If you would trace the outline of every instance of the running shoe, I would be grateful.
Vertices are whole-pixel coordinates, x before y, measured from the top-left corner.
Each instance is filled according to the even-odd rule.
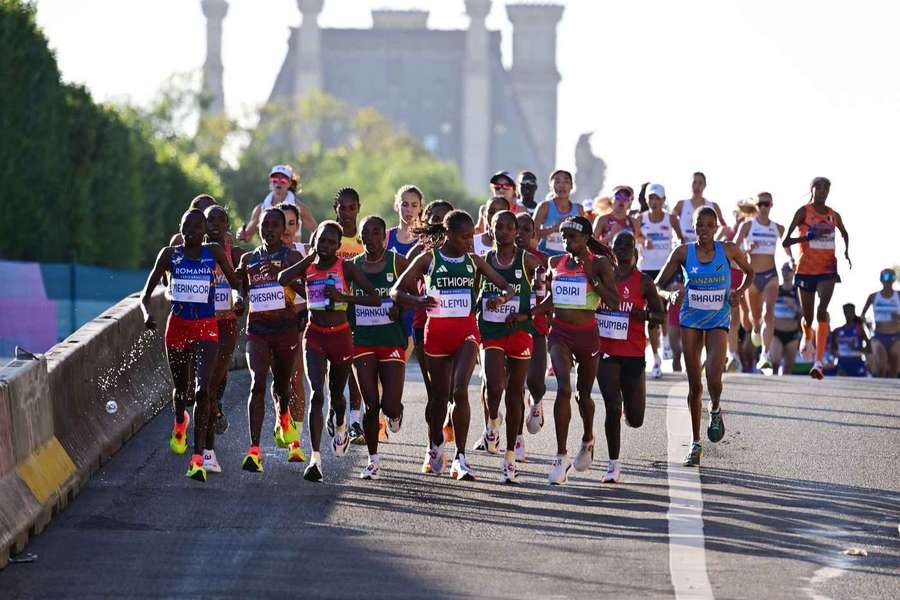
[[[516,437],[516,442],[514,450],[515,461],[518,462],[523,463],[527,462],[524,440],[524,436],[520,435]]]
[[[489,454],[497,454],[500,440],[500,434],[498,429],[488,426],[485,431],[483,437],[485,449]]]
[[[366,443],[365,434],[362,425],[358,422],[354,422],[350,424],[348,431],[349,439],[350,443],[357,445],[365,445]]]
[[[449,422],[443,426],[443,436],[445,444],[450,444],[455,443],[455,436],[453,427],[451,422]]]
[[[549,473],[548,480],[551,485],[558,485],[567,483],[568,479],[568,474],[572,467],[571,460],[565,455],[557,455],[552,464]]]
[[[360,479],[369,480],[376,479],[380,479],[379,468],[379,463],[370,460],[365,468],[360,475]]]
[[[197,454],[192,455],[192,456],[186,476],[191,479],[197,481],[206,482],[206,470],[204,467],[204,456]]]
[[[751,342],[753,346],[757,348],[762,346],[762,340],[763,342],[760,332],[754,330],[751,333]]]
[[[734,373],[739,371],[741,367],[740,362],[738,358],[734,356],[730,356],[726,365],[725,371],[729,373]]]
[[[621,468],[618,460],[609,460],[607,471],[601,480],[601,483],[620,483],[624,480],[621,475]]]
[[[401,404],[401,409],[399,417],[395,419],[389,418],[387,420],[388,428],[390,432],[396,434],[400,432],[403,420],[403,408]]]
[[[725,428],[720,408],[717,412],[710,412],[710,420],[707,432],[709,440],[714,443],[718,442],[725,436]]]
[[[663,360],[673,360],[673,353],[670,345],[667,336],[664,336],[662,344],[663,354]]]
[[[454,479],[460,481],[473,481],[476,479],[466,459],[464,454],[459,454],[453,462],[450,472],[450,476]]]
[[[445,450],[445,443],[438,445],[431,444],[426,456],[427,463],[430,470],[427,472],[438,475],[443,474],[446,469],[447,457]]]
[[[432,474],[433,472],[431,467],[431,463],[430,459],[431,455],[430,450],[426,449],[425,454],[424,460],[421,466],[421,473],[426,474]]]
[[[274,429],[273,433],[276,446],[280,448],[287,448],[292,442],[299,441],[300,437],[298,430],[289,410],[280,415]]]
[[[210,473],[221,473],[222,471],[221,465],[219,464],[214,450],[205,450],[203,454],[203,466],[206,471]]]
[[[389,441],[389,437],[387,421],[386,417],[382,413],[379,417],[379,424],[378,439],[379,443],[385,443]]]
[[[476,441],[471,450],[478,451],[486,451],[487,447],[486,443],[487,427],[482,434]]]
[[[547,377],[555,377],[555,370],[551,365],[547,367],[546,374]]]
[[[809,373],[812,378],[818,380],[824,379],[824,369],[823,365],[821,361],[816,360],[814,364]]]
[[[772,364],[767,354],[763,353],[760,358],[759,362],[757,364],[757,369],[761,371],[761,370],[766,369],[772,369]]]
[[[500,477],[500,482],[506,484],[518,484],[517,475],[517,468],[515,462],[508,462],[505,458],[503,461]]]
[[[682,464],[687,467],[700,467],[700,460],[703,454],[702,445],[698,442],[693,442],[690,449],[689,453],[684,460]]]
[[[660,364],[655,364],[652,368],[650,373],[651,379],[657,380],[662,378],[663,376]]]
[[[229,423],[226,417],[220,403],[218,407],[218,413],[214,425],[215,432],[217,435],[221,435],[225,433],[229,427]]]
[[[259,446],[251,446],[248,451],[243,460],[242,467],[243,470],[254,472],[263,472],[263,464]]]
[[[350,438],[348,430],[344,426],[337,428],[334,436],[332,440],[332,445],[335,457],[343,457],[346,453],[348,447],[350,443]]]
[[[320,482],[323,478],[323,474],[320,466],[318,462],[312,462],[305,468],[303,476],[304,480],[315,482]]]
[[[305,454],[302,448],[301,442],[297,441],[291,443],[288,449],[288,462],[305,462],[306,460]]]
[[[329,409],[328,417],[326,421],[326,429],[330,437],[334,437],[335,433],[336,421],[336,414],[332,408]]]
[[[189,413],[185,410],[184,414],[184,418],[181,424],[175,422],[173,428],[170,439],[170,449],[175,453],[180,455],[185,453],[187,449],[187,440],[186,436],[190,421]]]
[[[529,403],[530,409],[526,418],[526,425],[527,429],[530,434],[536,434],[540,432],[544,424],[543,402],[533,403],[533,399],[529,397]]]
[[[594,439],[588,442],[583,442],[579,451],[574,460],[574,468],[578,471],[583,472],[588,470],[592,463],[594,455]]]

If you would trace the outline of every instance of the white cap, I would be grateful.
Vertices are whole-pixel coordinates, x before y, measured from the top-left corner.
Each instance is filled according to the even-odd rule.
[[[592,212],[594,209],[594,199],[592,198],[587,198],[583,200],[583,206],[585,211]]]
[[[269,175],[270,177],[275,174],[280,174],[284,175],[290,179],[294,178],[293,177],[293,169],[288,165],[275,165],[271,170]]]
[[[646,192],[646,196],[648,199],[650,195],[656,195],[661,198],[665,198],[665,189],[661,184],[653,183],[647,186]]]

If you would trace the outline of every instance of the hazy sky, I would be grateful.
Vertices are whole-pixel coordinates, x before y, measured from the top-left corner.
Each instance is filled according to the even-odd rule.
[[[784,224],[804,200],[811,177],[824,174],[833,180],[831,204],[842,213],[851,235],[852,272],[840,261],[845,284],[839,287],[835,302],[852,300],[861,305],[867,293],[876,290],[879,269],[900,262],[900,192],[890,187],[900,161],[900,80],[898,76],[900,3],[877,0],[836,1],[824,0],[569,0],[559,27],[558,63],[560,71],[558,165],[574,167],[573,148],[579,133],[594,131],[593,149],[608,162],[607,186],[653,180],[665,185],[670,203],[690,195],[690,174],[697,169],[708,173],[707,196],[726,207],[763,189],[775,194],[774,218]],[[64,79],[85,84],[99,100],[128,97],[137,103],[146,102],[170,73],[191,71],[202,65],[205,51],[205,27],[199,0],[38,0],[38,20],[56,51]],[[301,22],[295,0],[232,0],[224,28],[225,87],[227,110],[236,117],[267,98],[287,48],[288,27]],[[369,27],[371,8],[424,8],[431,11],[430,28],[461,28],[467,25],[463,0],[327,0],[319,22],[322,27]],[[511,29],[501,0],[495,0],[487,26],[503,31],[505,60],[509,62]]]

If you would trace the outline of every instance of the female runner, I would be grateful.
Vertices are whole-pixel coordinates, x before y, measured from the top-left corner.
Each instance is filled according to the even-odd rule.
[[[731,325],[731,307],[738,305],[741,296],[752,283],[754,272],[743,252],[734,243],[714,241],[718,224],[718,215],[712,207],[703,207],[695,213],[694,227],[697,237],[697,242],[681,245],[673,251],[656,281],[658,288],[671,279],[677,270],[683,269],[686,277],[684,299],[680,313],[680,327],[689,386],[688,405],[691,414],[692,432],[692,443],[689,453],[683,462],[684,466],[699,466],[702,453],[700,430],[703,386],[700,373],[704,367],[701,356],[705,347],[707,358],[705,368],[711,402],[708,435],[711,442],[718,442],[724,437],[725,428],[720,409],[723,369],[725,365],[728,332]],[[745,276],[742,285],[732,291],[730,261],[736,263]],[[670,292],[659,292],[663,295],[672,296]]]
[[[418,241],[418,237],[413,233],[413,229],[420,226],[422,219],[424,197],[420,189],[414,185],[405,185],[397,190],[394,203],[394,208],[397,213],[399,221],[398,226],[390,228],[387,233],[386,248],[395,252],[405,258]],[[402,313],[402,323],[410,344],[406,352],[407,361],[414,350],[413,323],[415,311],[411,309],[404,309]]]
[[[230,264],[223,248],[217,244],[204,242],[206,231],[206,218],[201,210],[192,209],[183,214],[180,230],[185,244],[165,247],[158,254],[154,268],[148,277],[141,298],[141,304],[145,325],[149,329],[156,329],[156,324],[150,312],[150,303],[153,292],[165,273],[169,274],[169,294],[171,310],[166,326],[165,345],[174,385],[173,396],[175,420],[169,446],[176,454],[183,454],[187,448],[186,434],[190,419],[185,408],[194,404],[194,449],[187,474],[189,478],[201,481],[207,480],[203,457],[204,446],[208,443],[208,431],[214,427],[215,413],[212,409],[212,380],[218,349],[218,326],[215,316],[215,268],[220,268],[228,282],[237,289],[240,281]]]
[[[881,290],[870,295],[865,303],[861,317],[864,321],[866,312],[871,305],[874,312],[874,333],[871,342],[874,360],[874,376],[896,378],[900,369],[900,293],[893,287],[896,280],[896,272],[892,269],[884,269],[880,274]]]
[[[560,232],[559,226],[563,220],[569,217],[583,215],[583,209],[582,205],[572,201],[570,196],[574,189],[574,181],[570,172],[559,169],[551,174],[549,183],[552,190],[552,198],[541,202],[535,211],[534,216],[536,234],[539,240],[538,249],[544,253],[551,256],[559,255],[566,252],[566,244]]]
[[[787,375],[792,374],[801,337],[800,318],[800,307],[798,293],[794,283],[794,272],[790,262],[785,262],[781,268],[782,282],[777,291],[774,307],[773,336],[770,357],[774,376],[780,374]]]
[[[641,244],[643,240],[640,225],[640,220],[629,215],[630,208],[633,202],[633,191],[628,186],[617,186],[613,193],[613,209],[611,213],[597,217],[594,225],[593,236],[606,245],[611,245],[613,237],[620,231],[625,230],[632,232]]]
[[[486,203],[484,212],[485,216],[485,232],[475,235],[473,245],[475,254],[482,257],[486,256],[493,248],[492,223],[492,219],[494,215],[503,210],[510,210],[510,202],[504,196],[494,196]]]

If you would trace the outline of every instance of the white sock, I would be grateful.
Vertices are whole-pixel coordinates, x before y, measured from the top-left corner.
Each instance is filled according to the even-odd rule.
[[[205,458],[210,457],[210,458],[215,456],[215,451],[211,449],[204,449],[204,450],[203,454]]]
[[[358,410],[350,410],[350,423],[359,423],[360,421],[360,411]]]
[[[613,470],[618,468],[619,466],[619,459],[610,459],[609,462],[608,466],[608,470]]]
[[[370,463],[379,464],[380,459],[378,454],[376,452],[375,454],[371,454],[369,457],[369,461]]]
[[[660,366],[662,360],[658,352],[654,352],[653,356],[654,358],[654,366]]]
[[[314,463],[321,463],[320,451],[312,451],[311,462]]]

